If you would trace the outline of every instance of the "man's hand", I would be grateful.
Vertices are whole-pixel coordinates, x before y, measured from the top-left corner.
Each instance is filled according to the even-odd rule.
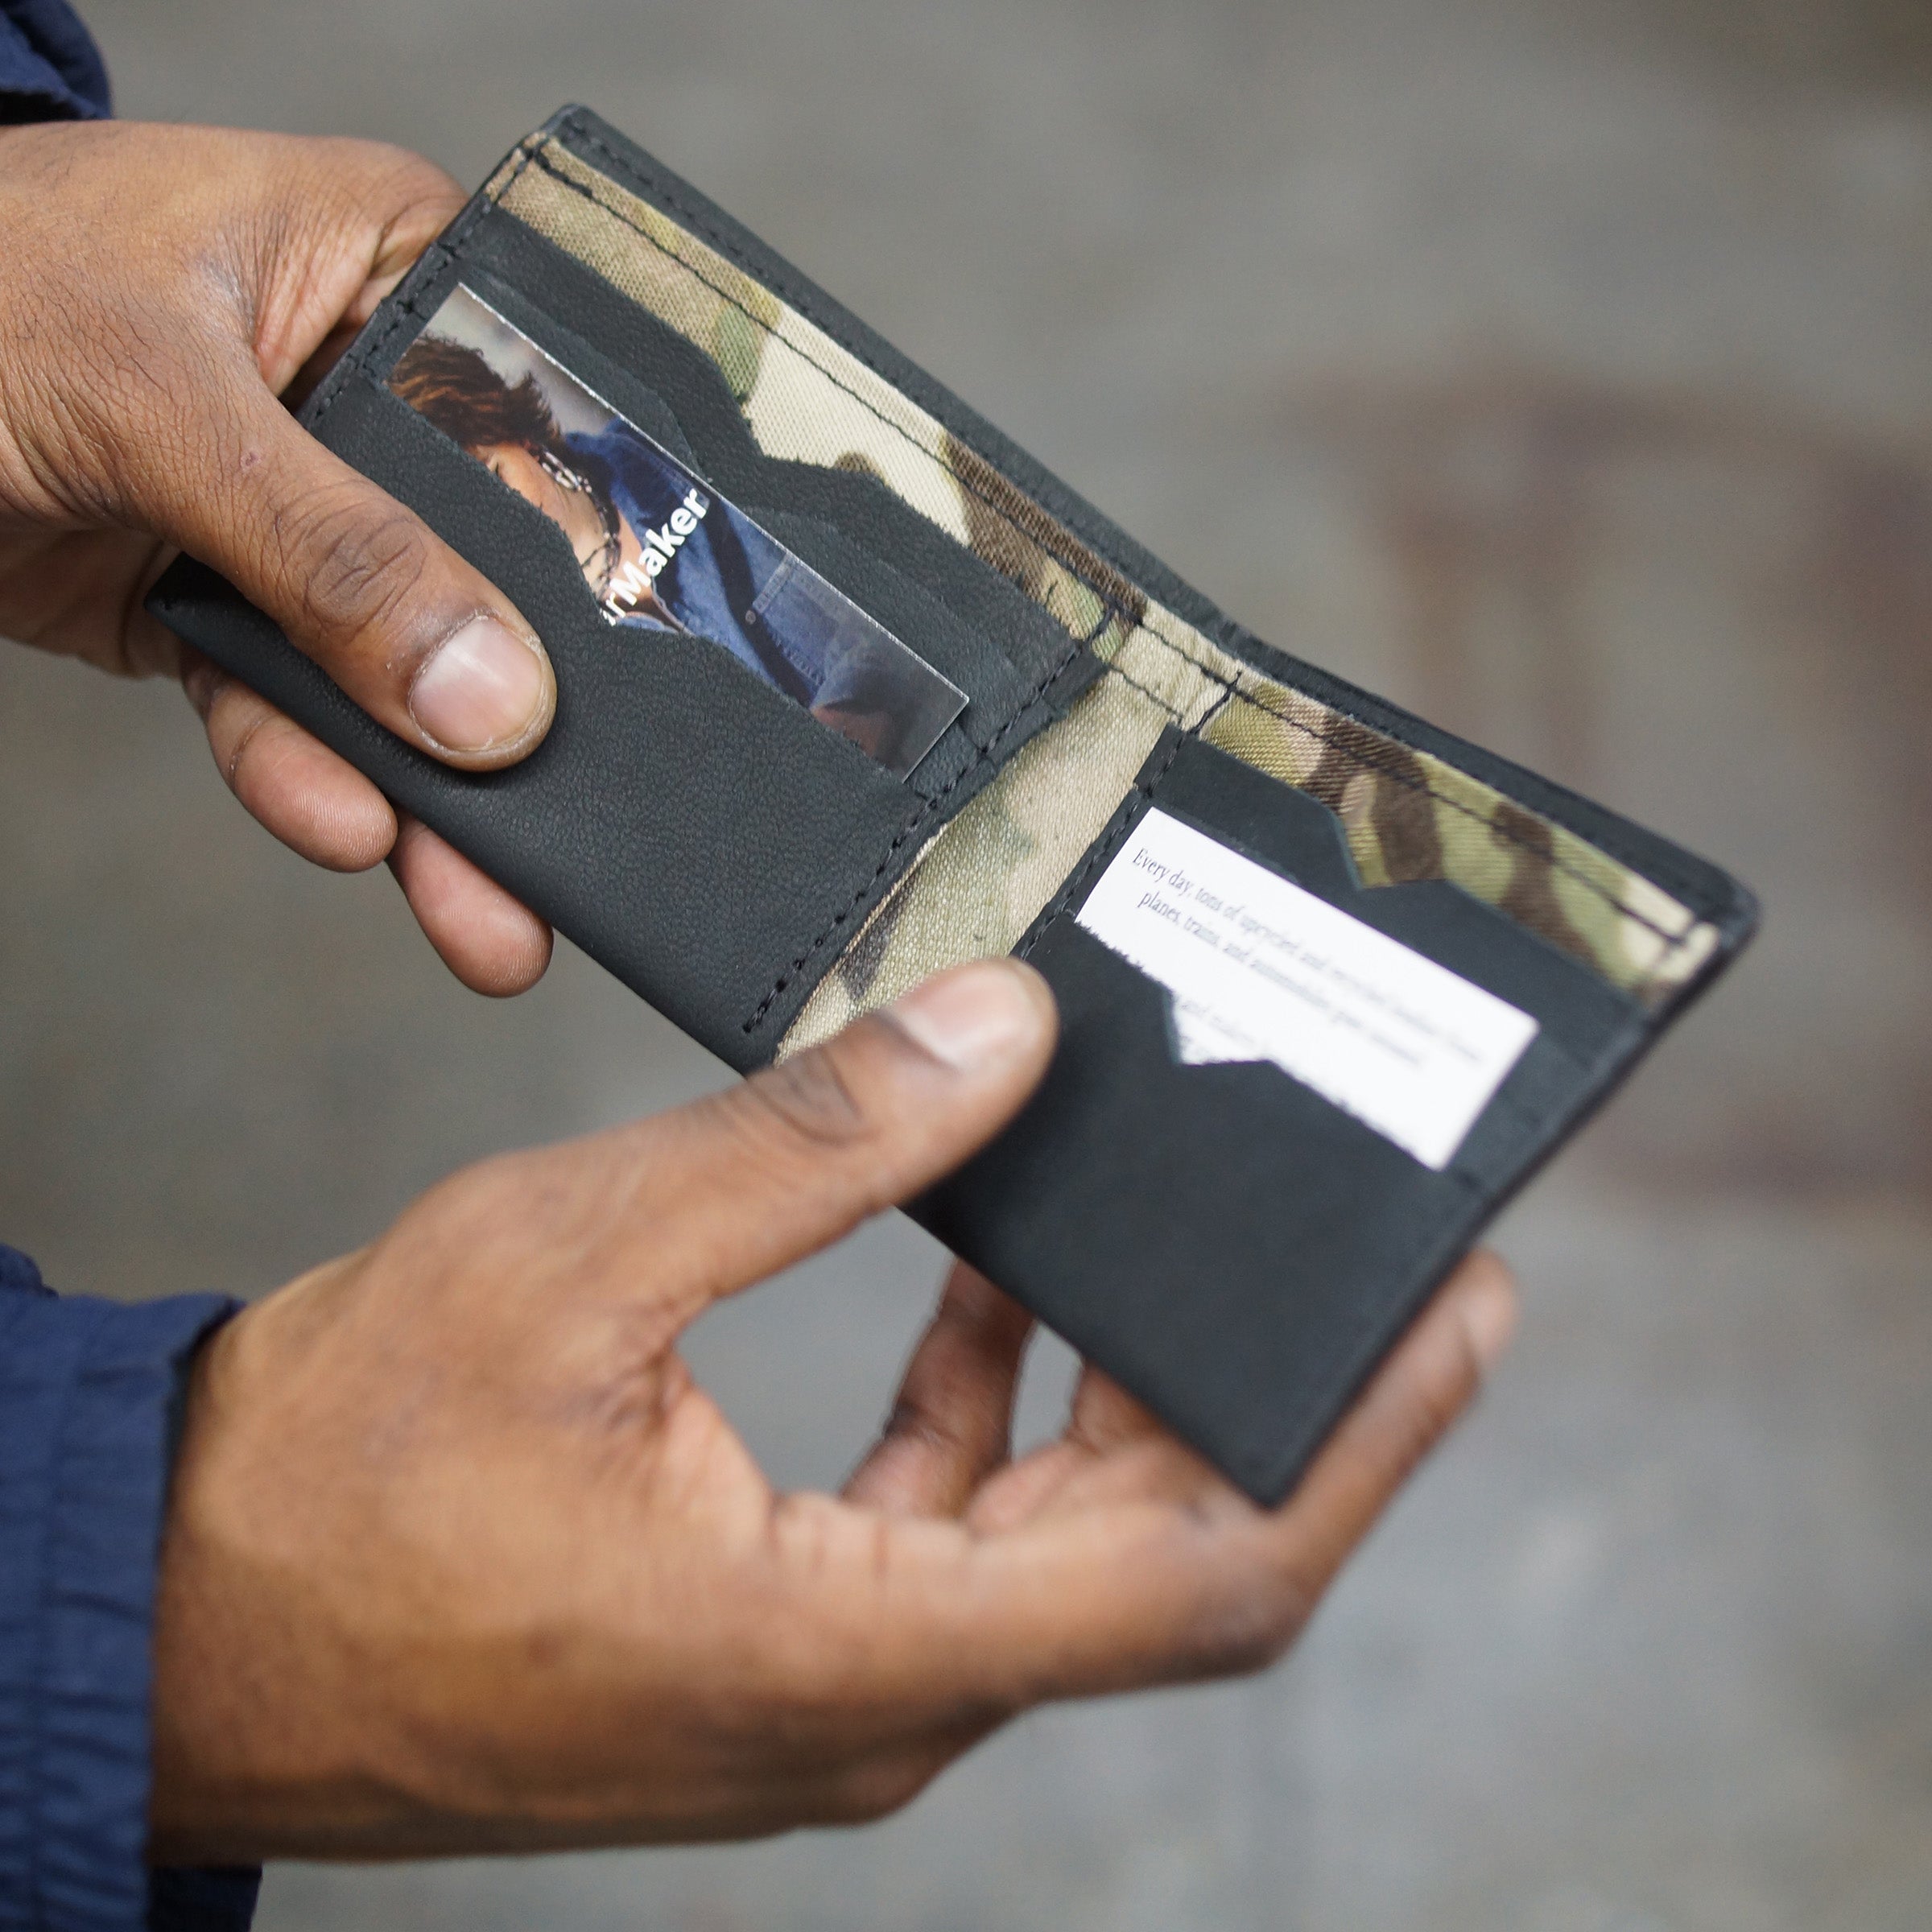
[[[1038,1702],[1257,1668],[1282,1652],[1383,1505],[1470,1397],[1513,1319],[1509,1279],[1492,1257],[1468,1262],[1416,1324],[1283,1508],[1257,1509],[1102,1377],[1085,1374],[1063,1436],[1016,1463],[1007,1445],[1026,1319],[982,1278],[956,1269],[880,1441],[840,1496],[774,1493],[675,1350],[704,1308],[820,1247],[948,1170],[997,1130],[1034,1087],[1051,1051],[1051,1001],[1030,969],[1001,961],[962,968],[729,1095],[573,1145],[487,1162],[431,1191],[373,1246],[313,1272],[220,1331],[196,1365],[164,1540],[156,1653],[152,1856],[166,1861],[413,1856],[746,1835],[887,1812],[1005,1719]]]
[[[513,605],[408,511],[306,435],[278,398],[316,380],[464,200],[448,176],[416,156],[372,143],[112,123],[0,130],[0,633],[122,673],[178,675],[204,720],[217,762],[240,800],[276,836],[317,864],[357,871],[389,858],[429,937],[460,979],[485,993],[520,991],[543,972],[551,936],[542,923],[423,827],[398,821],[375,786],[273,708],[182,646],[142,609],[142,598],[176,549],[220,569],[372,715],[416,747],[465,769],[491,769],[520,758],[543,737],[555,709],[555,679],[541,644]]]

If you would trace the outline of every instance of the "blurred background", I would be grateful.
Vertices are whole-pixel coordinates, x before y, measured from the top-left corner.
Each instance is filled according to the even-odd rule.
[[[649,1927],[670,1932],[1893,1932],[1932,1922],[1932,14],[1914,0],[1201,0],[1166,6],[981,0],[347,0],[302,9],[228,0],[86,0],[128,114],[378,135],[420,147],[469,184],[556,105],[584,99],[690,176],[1261,633],[1624,808],[1741,871],[1768,906],[1760,946],[1501,1228],[1527,1291],[1522,1339],[1478,1414],[1412,1488],[1286,1664],[1255,1682],[1040,1714],[995,1740],[886,1827],[735,1848],[374,1872],[275,1869],[263,1929]],[[568,950],[535,994],[494,1007],[444,976],[386,880],[312,874],[232,805],[180,696],[0,651],[0,1227],[70,1290],[258,1292],[374,1232],[423,1185],[472,1157],[652,1110],[720,1082],[720,1069]],[[708,1320],[692,1353],[782,1480],[835,1481],[875,1425],[940,1271],[932,1245],[897,1220]],[[1029,1428],[1048,1428],[1068,1365],[1048,1348],[1029,1380]]]

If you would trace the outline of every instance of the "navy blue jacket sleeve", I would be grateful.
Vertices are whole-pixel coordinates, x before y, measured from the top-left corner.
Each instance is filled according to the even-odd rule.
[[[103,61],[85,27],[64,0],[0,0],[0,123],[105,117],[112,112],[109,85]]]
[[[143,1856],[150,1771],[151,1648],[155,1574],[175,1414],[192,1351],[236,1304],[206,1294],[130,1306],[52,1294],[26,1257],[0,1246],[0,1932],[241,1932],[251,1914],[258,1873],[148,1873]]]
[[[0,1932],[246,1932],[253,1914],[259,1872],[148,1871],[142,1862],[150,1773],[151,1638],[157,1554],[170,1459],[171,1422],[193,1348],[234,1306],[205,1295],[132,1307],[52,1296],[27,1258],[0,1245]],[[106,69],[85,28],[64,0],[0,0],[0,124],[105,117],[112,109]]]

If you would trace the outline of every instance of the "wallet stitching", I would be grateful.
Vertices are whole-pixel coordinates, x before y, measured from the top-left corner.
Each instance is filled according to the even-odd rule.
[[[890,869],[895,857],[929,815],[942,807],[948,798],[984,765],[992,763],[1000,744],[1023,722],[1042,701],[1051,686],[1071,667],[1107,621],[1105,616],[1087,638],[1073,639],[1067,652],[1045,675],[970,762],[940,791],[924,800],[894,836],[872,873],[780,976],[741,1028],[748,1034],[754,1031],[796,975],[869,896]]]
[[[895,857],[930,814],[939,810],[955,791],[984,765],[991,763],[1000,742],[1014,731],[1042,699],[1049,685],[1070,666],[1085,645],[1075,638],[1063,659],[1049,671],[1008,720],[960,772],[940,791],[923,801],[897,832],[869,877],[782,973],[741,1028],[748,1034],[754,1032],[796,975],[856,910],[890,869]]]
[[[1127,641],[1141,635],[1183,657],[1222,691],[1222,699],[1191,729],[1170,702],[1110,663],[1107,670],[1158,706],[1174,724],[1196,735],[1231,702],[1243,702],[1351,759],[1359,767],[1372,770],[1406,789],[1418,792],[1482,825],[1491,836],[1533,854],[1602,901],[1610,909],[1633,920],[1666,943],[1666,959],[1685,943],[1695,926],[1675,935],[1624,902],[1587,874],[1481,814],[1469,805],[1397,770],[1319,727],[1276,708],[1256,693],[1241,690],[1141,622],[1136,624]],[[1662,964],[1662,960],[1646,977],[1653,978]]]
[[[1084,861],[1066,881],[1017,952],[1017,956],[1025,960],[1064,914],[1068,906],[1096,868],[1113,857],[1125,839],[1140,800],[1151,801],[1155,791],[1192,733],[1179,733],[1158,770],[1132,787],[1102,834],[1095,842]]]
[[[1542,860],[1554,872],[1559,873],[1600,899],[1607,907],[1637,923],[1666,943],[1666,952],[1645,976],[1645,983],[1654,980],[1667,960],[1686,944],[1705,919],[1691,906],[1694,923],[1674,935],[1572,865],[1491,819],[1467,804],[1345,745],[1314,726],[1276,709],[1256,696],[1229,687],[1229,699],[1245,702],[1278,720],[1352,757],[1359,766],[1371,770],[1398,786],[1424,795],[1484,827],[1491,836]]]
[[[1645,976],[1645,984],[1653,984],[1666,964],[1686,943],[1695,927],[1675,935],[1632,907],[1582,872],[1485,817],[1465,803],[1438,791],[1426,782],[1407,777],[1318,727],[1278,711],[1251,692],[1240,691],[1237,695],[1259,710],[1407,789],[1418,791],[1484,826],[1492,836],[1534,854],[1619,914],[1648,930],[1666,943],[1665,953]],[[1112,614],[1133,625],[1129,637],[1145,637],[1183,661],[1228,695],[1237,687],[1188,650],[1120,609],[1115,601],[984,492],[976,488],[942,456],[931,450],[797,344],[780,337],[785,346],[884,426],[937,464],[960,487],[1018,535],[1045,551],[1075,580],[1096,596]],[[550,178],[633,233],[658,253],[672,260],[721,299],[772,336],[776,335],[729,291],[706,277],[701,269],[671,251],[635,221],[599,201],[583,185],[551,164],[539,149],[527,150],[517,172],[532,162]],[[589,130],[578,130],[585,142],[631,180],[660,196],[694,233],[717,246],[762,287],[770,285],[737,245],[659,183],[646,180],[615,151]],[[1156,703],[1178,724],[1182,720],[1168,703],[1108,664],[1108,670]],[[898,392],[890,378],[849,345],[840,345]],[[813,320],[809,308],[795,291],[785,291],[783,297],[808,320]],[[1699,924],[1710,915],[1692,906]],[[1051,513],[1041,507],[1041,514],[1051,520]],[[518,177],[513,174],[505,189]],[[754,1026],[765,1009],[749,1024]]]

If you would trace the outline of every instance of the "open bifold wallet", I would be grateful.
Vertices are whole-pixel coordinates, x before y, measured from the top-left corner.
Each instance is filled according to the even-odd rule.
[[[469,776],[422,756],[372,721],[222,580],[184,559],[157,586],[151,606],[175,632],[289,713],[674,1022],[741,1071],[792,1055],[945,966],[1008,952],[1031,960],[1058,997],[1063,1037],[1043,1086],[1013,1125],[910,1212],[1116,1378],[1257,1501],[1281,1498],[1365,1378],[1484,1224],[1748,938],[1755,906],[1739,883],[1672,844],[1255,640],[679,178],[584,109],[568,109],[518,147],[380,310],[302,412],[317,438],[402,500],[512,597],[547,643],[560,693],[548,740],[515,769]]]

